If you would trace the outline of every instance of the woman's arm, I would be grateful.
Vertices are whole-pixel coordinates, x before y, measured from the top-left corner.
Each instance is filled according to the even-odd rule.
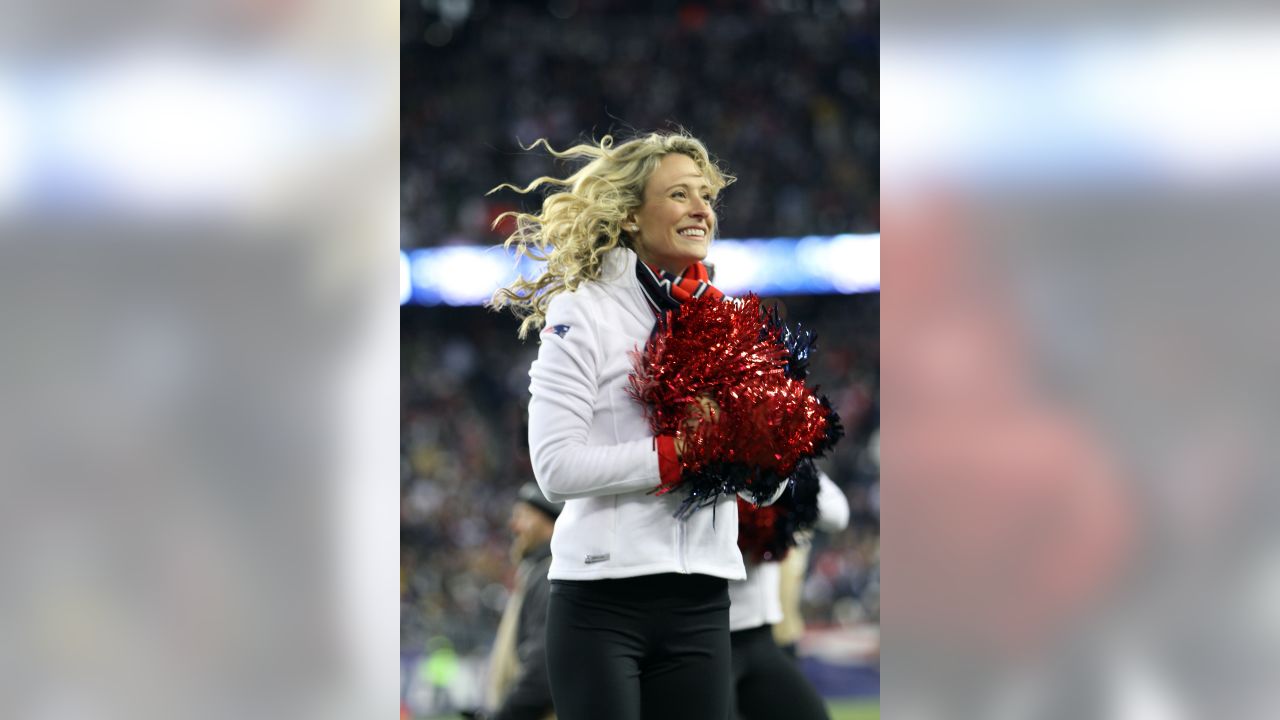
[[[530,369],[529,442],[534,475],[547,498],[554,501],[648,490],[659,486],[659,459],[654,439],[649,437],[613,445],[588,445],[599,387],[597,371],[604,358],[600,357],[597,320],[592,308],[579,296],[565,293],[556,297],[550,304],[537,358]]]

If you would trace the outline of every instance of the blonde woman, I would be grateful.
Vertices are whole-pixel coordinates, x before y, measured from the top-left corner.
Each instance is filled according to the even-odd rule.
[[[555,710],[561,720],[719,720],[729,715],[731,691],[728,581],[746,577],[737,542],[737,506],[732,494],[682,520],[675,518],[681,493],[654,494],[655,490],[680,478],[681,439],[653,436],[641,405],[627,393],[634,353],[651,335],[658,315],[695,296],[720,297],[702,264],[717,229],[716,199],[733,178],[717,167],[700,141],[684,133],[652,133],[615,145],[611,137],[558,152],[540,142],[556,158],[588,161],[566,178],[540,177],[520,192],[552,186],[538,214],[515,213],[516,228],[506,244],[547,262],[544,274],[497,292],[491,305],[510,309],[523,319],[519,336],[540,332],[540,351],[530,370],[529,441],[535,477],[547,499],[566,502],[552,538],[551,589],[547,621],[547,660]],[[712,422],[717,407],[709,400],[696,418]]]

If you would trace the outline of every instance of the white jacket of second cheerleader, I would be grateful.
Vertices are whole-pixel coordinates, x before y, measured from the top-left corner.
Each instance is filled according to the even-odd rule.
[[[730,583],[730,631],[746,630],[768,624],[777,624],[784,618],[780,595],[781,570],[779,561],[757,563],[746,562],[747,577],[743,581]],[[839,532],[848,526],[850,513],[847,499],[842,491],[825,472],[819,471],[818,518],[814,529],[825,532]]]

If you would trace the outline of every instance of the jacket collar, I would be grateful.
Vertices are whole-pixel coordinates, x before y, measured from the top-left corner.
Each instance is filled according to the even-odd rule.
[[[609,288],[608,295],[621,305],[629,314],[646,323],[653,323],[653,313],[650,309],[635,272],[636,263],[639,262],[637,255],[630,249],[623,247],[617,247],[606,252],[602,259],[601,283]]]

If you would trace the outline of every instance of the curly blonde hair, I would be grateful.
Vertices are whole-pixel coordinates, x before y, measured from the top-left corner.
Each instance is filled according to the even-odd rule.
[[[562,292],[574,290],[585,282],[600,279],[604,253],[620,245],[629,246],[633,240],[622,228],[625,218],[644,204],[644,186],[664,156],[679,152],[693,159],[715,193],[736,179],[719,168],[702,142],[683,131],[648,133],[614,146],[614,137],[606,135],[597,143],[579,144],[557,152],[544,138],[524,149],[531,150],[541,145],[553,158],[590,161],[566,178],[541,176],[522,188],[505,183],[491,190],[490,194],[504,188],[525,194],[545,185],[564,188],[546,196],[539,213],[507,212],[495,219],[495,226],[510,216],[517,226],[504,243],[505,248],[517,247],[516,258],[526,256],[546,263],[544,272],[532,280],[522,278],[496,291],[487,305],[494,309],[508,308],[522,321],[517,335],[522,339],[544,326],[546,310],[551,300]]]

